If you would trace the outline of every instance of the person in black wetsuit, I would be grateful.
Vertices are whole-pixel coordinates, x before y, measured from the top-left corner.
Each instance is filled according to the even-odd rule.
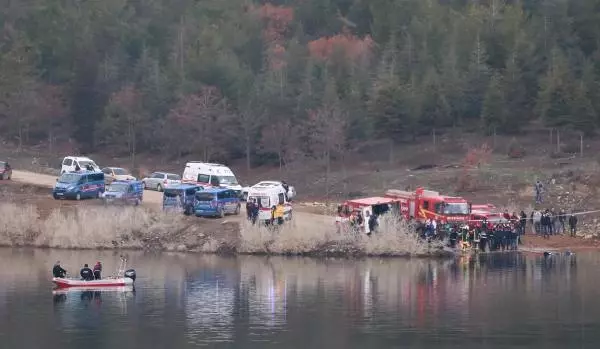
[[[64,278],[66,275],[66,270],[61,267],[60,262],[61,261],[57,261],[53,268],[53,276],[59,278]]]
[[[80,275],[83,280],[88,281],[94,280],[94,276],[93,272],[88,266],[88,264],[84,264],[84,267],[81,269],[80,274]]]

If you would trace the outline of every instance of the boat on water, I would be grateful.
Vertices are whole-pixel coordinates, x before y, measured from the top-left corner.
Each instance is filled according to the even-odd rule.
[[[105,278],[92,280],[84,280],[80,278],[71,278],[53,277],[52,281],[56,286],[57,289],[75,288],[83,290],[91,289],[123,287],[133,287],[136,277],[136,273],[134,269],[125,270],[126,260],[122,258],[116,276],[113,276]]]

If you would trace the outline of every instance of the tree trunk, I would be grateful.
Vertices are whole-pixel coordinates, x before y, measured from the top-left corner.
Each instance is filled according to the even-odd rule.
[[[51,154],[53,153],[54,137],[53,127],[51,126],[49,126],[48,133],[48,148],[49,154]]]
[[[246,164],[246,168],[249,172],[251,168],[251,161],[250,157],[251,155],[250,139],[249,135],[246,135],[245,140],[245,146]]]
[[[329,205],[329,195],[330,187],[329,189],[330,169],[330,153],[328,150],[325,155],[326,161],[326,168],[325,187],[326,205]]]

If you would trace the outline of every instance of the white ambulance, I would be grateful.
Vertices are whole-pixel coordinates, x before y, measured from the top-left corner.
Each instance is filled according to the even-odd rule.
[[[292,219],[292,215],[293,209],[285,190],[281,183],[276,181],[263,181],[249,188],[248,193],[248,201],[251,202],[255,200],[259,207],[258,220],[262,222],[271,220],[273,207],[279,204],[284,205],[284,220],[288,221]]]
[[[242,187],[238,182],[233,172],[226,166],[221,164],[200,162],[196,161],[192,161],[187,163],[186,164],[182,178],[182,183],[192,183],[200,185],[205,188],[214,187],[221,187],[233,190],[239,195],[241,194]]]

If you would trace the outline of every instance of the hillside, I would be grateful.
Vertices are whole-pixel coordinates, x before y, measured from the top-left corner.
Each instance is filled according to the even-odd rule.
[[[174,1],[159,0],[59,1],[33,0],[11,3],[0,10],[0,141],[26,148],[40,145],[50,153],[96,153],[129,158],[130,167],[136,169],[152,158],[164,159],[165,164],[186,158],[235,163],[247,169],[284,163],[288,168],[311,161],[332,162],[334,174],[341,158],[375,139],[403,152],[405,143],[454,128],[487,137],[491,135],[518,135],[533,125],[594,134],[600,123],[600,79],[599,20],[600,10],[596,0],[563,1],[547,0],[370,0],[286,0]]]

